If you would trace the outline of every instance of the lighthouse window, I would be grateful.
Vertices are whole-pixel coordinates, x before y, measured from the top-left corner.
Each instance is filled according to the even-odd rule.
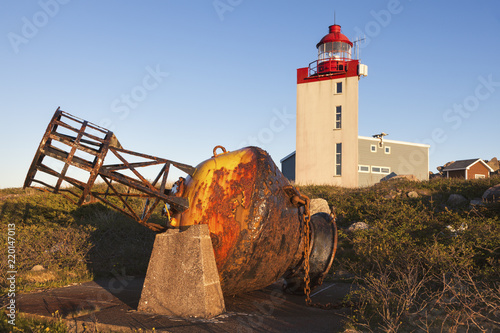
[[[336,106],[336,121],[335,128],[337,129],[341,129],[342,127],[342,123],[341,125],[342,119],[342,106]]]
[[[337,94],[341,94],[342,92],[342,82],[337,82],[336,85],[336,92]]]
[[[342,143],[337,143],[336,146],[336,167],[335,172],[336,176],[341,176],[341,172],[342,170],[341,166],[342,158]]]

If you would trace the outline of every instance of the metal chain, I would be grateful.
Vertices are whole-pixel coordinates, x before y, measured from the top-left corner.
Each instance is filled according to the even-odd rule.
[[[304,211],[302,217],[304,225],[304,268],[305,272],[304,279],[304,292],[306,296],[306,305],[310,306],[312,302],[310,296],[311,289],[310,288],[310,227],[310,221],[311,217],[310,212],[310,199],[307,197],[301,199],[305,200]]]
[[[310,296],[311,291],[310,284],[310,237],[311,233],[310,224],[311,217],[310,210],[310,198],[299,193],[299,197],[294,199],[293,201],[298,202],[303,205],[304,211],[301,217],[304,227],[304,273],[305,271],[304,280],[304,286],[305,302],[307,306],[309,306],[324,309],[337,309],[343,307],[341,303],[336,304],[330,303],[325,304],[319,303],[312,303]],[[319,279],[319,285],[323,283],[324,276]]]

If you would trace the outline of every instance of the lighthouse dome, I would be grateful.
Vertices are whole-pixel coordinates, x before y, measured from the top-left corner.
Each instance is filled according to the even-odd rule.
[[[353,44],[345,35],[341,33],[341,26],[336,24],[334,25],[329,26],[329,34],[328,34],[322,38],[320,42],[316,45],[318,49],[322,44],[336,42],[346,43],[350,45],[352,48]]]
[[[318,59],[321,60],[329,59],[342,60],[351,60],[351,49],[353,44],[345,35],[341,33],[341,29],[340,25],[335,24],[329,27],[329,34],[323,37],[317,45],[318,51]]]

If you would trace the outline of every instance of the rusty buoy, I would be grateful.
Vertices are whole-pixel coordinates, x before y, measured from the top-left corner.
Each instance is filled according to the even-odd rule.
[[[277,167],[266,151],[256,147],[249,147],[227,153],[224,148],[222,153],[214,156],[196,166],[196,172],[178,186],[176,195],[188,199],[190,208],[174,217],[180,228],[198,224],[208,224],[212,241],[216,261],[224,294],[229,295],[260,289],[273,283],[289,270],[301,265],[303,254],[303,229],[299,217],[298,209],[284,189],[290,184]]]

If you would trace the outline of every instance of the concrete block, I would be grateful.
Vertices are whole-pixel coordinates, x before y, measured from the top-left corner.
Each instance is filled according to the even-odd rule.
[[[149,264],[139,304],[138,311],[181,317],[191,317],[210,318],[225,312],[225,306],[211,240],[207,224],[190,226],[186,231],[170,230],[156,236],[153,250]]]

